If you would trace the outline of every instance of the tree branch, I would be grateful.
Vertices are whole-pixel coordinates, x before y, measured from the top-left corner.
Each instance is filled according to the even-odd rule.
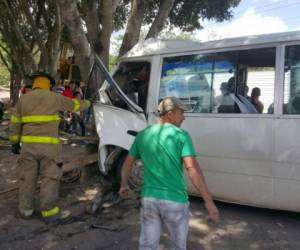
[[[5,51],[8,55],[9,56],[11,56],[11,52],[5,47],[0,43],[0,48]]]
[[[101,51],[100,56],[103,60],[106,66],[108,65],[109,61],[109,56],[110,40],[113,28],[113,14],[115,10],[116,6],[117,3],[115,3],[116,1],[111,0],[109,1],[104,1],[102,2],[103,8],[102,6],[101,21],[102,28],[101,31],[100,42],[102,46],[102,50]]]
[[[54,25],[49,28],[48,26],[48,37],[46,45],[47,56],[48,60],[48,65],[47,65],[49,72],[53,75],[57,74],[56,73],[56,69],[57,63],[59,56],[59,49],[61,32],[62,28],[61,13],[61,9],[59,4],[57,1],[53,1],[55,13],[55,20]]]
[[[119,3],[119,0],[112,0],[112,15],[114,15],[116,11],[117,7]]]
[[[27,43],[19,26],[17,22],[16,23],[16,19],[13,14],[12,11],[11,7],[7,1],[8,0],[3,0],[3,2],[5,5],[7,9],[8,19],[9,19],[12,26],[11,28],[14,30],[14,34],[16,35],[16,39],[18,40],[18,44],[21,45],[21,46],[25,52],[27,60],[27,64],[30,68],[35,69],[36,65],[32,57],[31,56],[31,51]]]
[[[91,50],[87,38],[83,29],[81,18],[77,6],[76,1],[70,0],[60,0],[60,7],[63,11],[62,12],[62,18],[63,22],[67,27],[70,31],[70,38],[76,57],[78,58],[80,70],[84,81],[87,81],[89,71],[92,63]]]
[[[27,0],[25,0],[20,1],[22,9],[22,11],[25,15],[27,20],[33,31],[34,32],[32,32],[35,39],[34,39],[37,43],[40,50],[41,50],[42,54],[45,54],[45,46],[42,39],[41,40],[41,35],[38,28],[35,23],[31,12],[29,7],[28,2]]]
[[[46,25],[48,28],[48,30],[51,30],[52,26],[50,18],[49,11],[48,12],[45,8],[45,1],[38,1],[38,3],[39,9],[44,20]],[[54,0],[54,3],[58,3],[59,1]]]
[[[128,51],[138,42],[140,34],[143,18],[145,10],[144,5],[142,0],[132,0],[131,3],[131,12],[128,21],[125,33],[121,47],[119,53],[119,57],[123,55]]]
[[[166,19],[167,19],[170,12],[174,4],[175,0],[162,0],[159,2],[161,2],[158,13],[157,14],[152,24],[146,37],[146,39],[151,38],[157,37],[163,28]]]
[[[97,14],[98,10],[96,3],[96,1],[87,0],[83,0],[85,1],[82,1],[82,8],[84,13],[84,19],[86,23],[87,31],[88,31],[87,36],[89,41],[92,45],[93,49],[94,48],[95,42],[100,34],[101,32],[99,23],[98,12]]]

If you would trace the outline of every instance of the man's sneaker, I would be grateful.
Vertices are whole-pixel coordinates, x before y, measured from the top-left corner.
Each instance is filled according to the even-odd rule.
[[[20,216],[24,219],[28,219],[33,215],[34,211],[33,209],[23,210],[25,209],[19,209],[19,212]]]
[[[54,208],[48,210],[44,210],[40,213],[42,213],[43,220],[46,222],[62,222],[70,218],[71,212],[68,210],[62,210],[58,207],[54,207]]]

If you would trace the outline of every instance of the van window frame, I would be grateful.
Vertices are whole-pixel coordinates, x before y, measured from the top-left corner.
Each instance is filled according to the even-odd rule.
[[[294,41],[290,42],[283,42],[281,45],[282,52],[281,55],[281,78],[282,76],[281,81],[282,85],[280,86],[281,88],[280,96],[281,102],[278,104],[281,112],[280,113],[280,117],[286,119],[300,119],[300,114],[285,114],[283,113],[284,95],[285,94],[284,91],[285,81],[284,83],[285,78],[285,74],[284,69],[285,63],[286,47],[296,45],[296,46],[300,46],[300,41]]]
[[[278,109],[276,101],[276,89],[284,85],[279,83],[279,76],[278,72],[280,71],[280,66],[282,63],[282,57],[278,57],[278,53],[280,56],[281,43],[277,42],[272,42],[268,43],[253,45],[243,45],[231,47],[213,49],[209,49],[197,50],[183,52],[173,53],[169,53],[161,54],[160,66],[159,79],[156,96],[157,104],[158,106],[159,98],[160,82],[162,73],[162,69],[164,58],[172,57],[193,55],[218,53],[223,52],[232,52],[246,50],[254,49],[271,48],[275,48],[275,64],[274,68],[275,72],[274,81],[274,110],[273,114],[261,113],[256,114],[238,113],[198,113],[186,112],[185,115],[187,117],[199,116],[206,117],[226,117],[257,118],[265,118],[278,117]]]

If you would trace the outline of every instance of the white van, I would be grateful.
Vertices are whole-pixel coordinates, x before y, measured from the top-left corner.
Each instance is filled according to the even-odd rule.
[[[185,115],[186,119],[182,125],[191,135],[198,154],[198,160],[203,170],[210,190],[215,199],[254,206],[295,211],[300,211],[300,131],[300,73],[300,31],[227,39],[203,43],[187,41],[168,41],[148,40],[137,45],[121,59],[113,75],[113,80],[106,74],[106,81],[100,90],[100,100],[94,107],[97,131],[100,137],[99,152],[99,167],[102,172],[115,171],[120,167],[134,139],[134,134],[157,120],[155,114],[159,101],[166,96],[176,96],[191,107]],[[130,181],[132,186],[136,187],[140,185],[143,173],[141,161],[137,161]],[[189,194],[199,195],[191,183],[187,181]]]

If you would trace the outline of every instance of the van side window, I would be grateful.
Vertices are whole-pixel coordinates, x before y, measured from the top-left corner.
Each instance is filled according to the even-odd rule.
[[[149,62],[124,62],[119,65],[117,70],[113,76],[114,79],[122,90],[127,96],[129,98],[138,105],[144,110],[146,109],[147,98],[149,82],[150,72],[151,66]],[[114,105],[121,108],[128,109],[126,102],[119,97],[113,88],[107,90],[107,92]]]
[[[285,51],[285,65],[284,90],[284,94],[283,113],[286,114],[292,114],[290,115],[300,114],[300,45],[294,45],[290,46],[286,46]]]
[[[181,99],[190,108],[189,112],[194,113],[268,113],[267,107],[271,105],[274,101],[275,63],[275,48],[264,48],[262,49],[252,49],[237,51],[190,55],[170,57],[164,58],[163,63],[159,99],[169,96],[175,96]],[[253,92],[253,88],[256,95],[252,97],[249,95]]]

